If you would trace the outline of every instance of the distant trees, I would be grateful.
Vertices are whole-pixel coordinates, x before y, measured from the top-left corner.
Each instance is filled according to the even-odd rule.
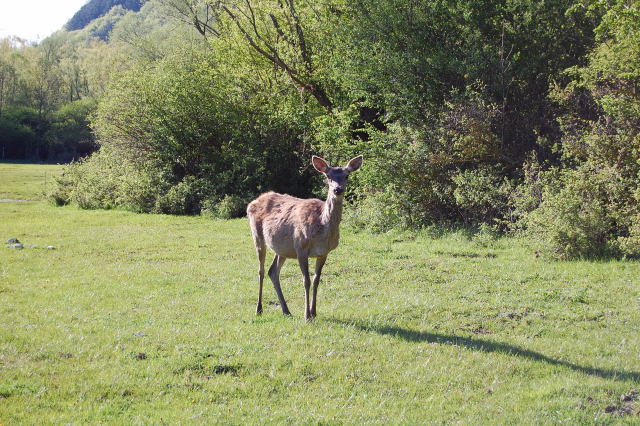
[[[9,38],[0,40],[0,118],[2,118],[6,106],[14,102],[17,91],[18,78],[17,75],[19,64],[17,63],[20,59],[19,55],[14,50],[11,40]]]
[[[127,10],[137,11],[140,10],[143,1],[139,0],[90,0],[81,7],[67,23],[64,27],[69,31],[82,30],[92,21],[108,13],[113,8],[119,6]]]
[[[81,155],[88,155],[94,148],[93,138],[89,130],[88,117],[95,107],[95,101],[91,101],[92,91],[89,80],[87,64],[83,62],[84,49],[69,44],[67,39],[59,34],[50,37],[37,46],[30,46],[18,40],[6,39],[0,41],[0,159],[47,161],[68,161]],[[80,122],[85,129],[65,128],[63,123],[71,123],[66,119],[61,119],[72,110],[75,103],[85,105],[81,110],[84,117],[78,117],[76,110],[73,127],[77,127]],[[79,130],[83,135],[81,139],[72,138]]]

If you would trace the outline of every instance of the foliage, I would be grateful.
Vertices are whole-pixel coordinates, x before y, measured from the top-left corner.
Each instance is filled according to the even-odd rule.
[[[299,161],[290,150],[300,143],[298,135],[282,120],[253,109],[250,101],[241,102],[232,95],[229,83],[203,52],[194,51],[187,54],[182,50],[151,64],[143,64],[122,73],[114,81],[100,104],[93,124],[102,144],[114,151],[146,153],[171,173],[170,183],[180,185],[167,194],[165,199],[158,202],[157,210],[174,213],[197,213],[200,209],[199,203],[208,198],[221,198],[228,193],[248,197],[270,188],[302,195],[306,194],[305,183],[309,178],[298,173]],[[185,179],[191,179],[206,190],[191,190]],[[254,171],[247,175],[246,170]]]
[[[118,207],[138,212],[152,212],[156,206],[158,198],[169,190],[170,186],[166,178],[167,173],[154,161],[132,155],[125,157],[121,152],[115,153],[107,148],[104,148],[90,157],[71,164],[65,170],[62,176],[58,179],[59,185],[50,195],[50,199],[56,204],[61,205],[75,203],[82,208],[89,209],[101,208],[109,209]]]
[[[364,169],[359,181],[363,189],[361,196],[374,198],[366,202],[370,211],[379,210],[386,217],[391,210],[397,219],[385,222],[389,227],[396,223],[413,228],[440,223],[451,223],[462,221],[472,224],[490,220],[507,214],[508,183],[494,189],[493,185],[503,180],[491,165],[497,163],[499,142],[492,130],[492,123],[496,113],[496,107],[483,101],[477,92],[470,88],[468,92],[454,95],[445,104],[431,126],[414,126],[395,123],[389,126],[387,132],[372,132],[372,141],[361,145],[366,158],[373,157]],[[371,228],[378,228],[377,221],[373,220]]]
[[[220,201],[208,200],[204,200],[203,205],[202,214],[204,215],[222,219],[232,219],[244,216],[247,208],[248,201],[236,195],[225,195]]]
[[[615,2],[606,12],[597,32],[600,43],[589,57],[589,62],[586,66],[569,70],[568,74],[574,78],[565,86],[556,88],[552,96],[566,110],[560,121],[564,132],[562,148],[567,168],[560,173],[558,181],[544,190],[540,207],[525,218],[532,232],[540,231],[540,237],[560,256],[595,256],[609,253],[638,256],[637,240],[638,196],[640,181],[640,102],[634,91],[640,81],[640,64],[637,60],[640,40],[640,6],[636,4],[629,5],[625,2]]]
[[[599,250],[631,256],[634,243],[639,150],[638,62],[638,6],[625,1],[599,2],[524,0],[509,1],[409,2],[397,0],[303,2],[298,0],[209,1],[205,0],[153,0],[111,8],[115,3],[91,1],[78,14],[92,17],[79,30],[58,32],[34,47],[8,39],[0,44],[0,124],[11,136],[11,157],[50,160],[76,159],[100,145],[108,157],[131,159],[137,155],[163,172],[139,178],[158,187],[134,206],[115,189],[85,196],[90,205],[179,213],[215,212],[220,200],[248,200],[263,191],[274,190],[301,196],[322,195],[322,181],[308,166],[310,154],[320,154],[336,165],[360,153],[366,157],[366,167],[352,179],[349,201],[362,213],[353,222],[380,231],[395,227],[415,229],[435,225],[523,229],[551,208],[562,210],[557,228],[565,234],[599,234],[605,237],[568,238],[577,249],[558,251],[589,256]],[[569,186],[572,174],[594,173],[604,192],[592,196],[602,202],[616,201],[603,218],[596,210],[588,225],[570,230],[572,215],[585,210],[589,198],[579,189]],[[10,112],[23,108],[36,112],[33,120],[8,123]],[[566,211],[555,205],[567,197]],[[110,184],[119,185],[127,180],[115,179]],[[71,176],[81,182],[81,172]]]
[[[618,237],[618,241],[621,252],[631,257],[640,258],[640,215],[636,215],[630,219],[630,225],[628,228],[628,236],[622,236]],[[640,204],[640,197],[636,197],[637,200]]]
[[[406,229],[415,228],[415,223],[411,222],[413,217],[411,210],[412,206],[407,204],[399,189],[393,186],[389,186],[384,190],[367,194],[367,196],[353,205],[345,212],[344,216],[347,226],[355,230],[366,230],[377,233],[386,232],[396,229]]]
[[[511,182],[505,178],[495,169],[485,167],[473,170],[463,170],[452,178],[456,188],[453,193],[456,203],[464,220],[472,224],[481,223],[489,223],[496,219],[504,218],[508,213],[511,207],[510,203],[513,186]]]
[[[561,258],[584,257],[593,257],[615,253],[616,222],[612,216],[616,212],[610,208],[614,200],[609,197],[611,193],[620,189],[615,175],[609,175],[609,179],[603,179],[606,173],[597,173],[586,168],[581,168],[576,170],[569,170],[563,173],[555,184],[544,188],[540,206],[526,215],[523,220],[531,239],[540,241],[544,246],[542,250]]]
[[[200,209],[200,201],[203,198],[202,193],[204,182],[188,175],[185,179],[169,187],[168,191],[160,196],[156,201],[154,210],[160,213],[180,215],[178,214],[192,214],[199,213]]]

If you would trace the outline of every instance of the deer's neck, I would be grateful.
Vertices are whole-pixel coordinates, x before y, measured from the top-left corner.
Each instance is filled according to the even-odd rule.
[[[325,202],[322,214],[322,223],[329,228],[330,231],[337,232],[339,227],[340,222],[342,217],[342,209],[343,197],[336,196],[333,192],[334,191],[330,191]]]

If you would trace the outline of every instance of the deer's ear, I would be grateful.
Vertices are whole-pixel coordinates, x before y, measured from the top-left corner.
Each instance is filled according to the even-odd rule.
[[[314,155],[313,157],[312,155],[312,163],[315,169],[320,172],[323,173],[327,173],[330,167],[326,161],[320,157],[318,157]]]
[[[346,166],[347,171],[351,172],[355,171],[361,167],[363,160],[363,156],[361,155],[350,160]]]

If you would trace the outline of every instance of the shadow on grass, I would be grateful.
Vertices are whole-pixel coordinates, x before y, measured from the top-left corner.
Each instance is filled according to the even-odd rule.
[[[347,321],[331,318],[327,318],[324,320],[344,326],[354,327],[363,331],[387,335],[412,342],[435,343],[445,345],[458,346],[473,350],[489,353],[493,352],[506,354],[554,365],[560,366],[589,375],[609,379],[623,381],[640,381],[640,372],[630,371],[623,371],[583,366],[563,360],[555,359],[541,353],[511,344],[469,337],[428,332],[421,332],[400,327],[390,326],[368,325],[351,321]]]

